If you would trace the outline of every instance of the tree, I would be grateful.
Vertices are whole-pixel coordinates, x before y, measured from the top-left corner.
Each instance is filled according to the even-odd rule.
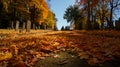
[[[115,21],[115,26],[116,30],[119,30],[120,32],[120,17],[119,19]]]
[[[116,8],[117,10],[120,5],[120,0],[107,0],[106,2],[108,3],[108,7],[110,11],[110,17],[108,17],[110,18],[106,17],[108,20],[108,24],[109,28],[113,29],[114,25],[113,27],[113,15]]]
[[[99,26],[98,27],[97,30],[98,28],[103,30],[104,28],[104,23],[107,21],[106,18],[107,17],[111,16],[108,14],[110,13],[107,6],[106,2],[101,1],[103,0],[98,0],[100,1],[94,6],[90,8],[92,9],[91,12],[91,17],[92,19],[91,20],[93,28],[94,30],[94,26],[95,27]],[[97,26],[95,26],[96,24]],[[103,9],[103,7],[104,7],[104,8]],[[96,29],[97,28],[95,28],[95,29]]]
[[[49,11],[48,14],[47,18],[46,18],[44,23],[46,23],[47,28],[52,29],[54,29],[55,23],[55,14],[53,12]]]
[[[75,20],[76,16],[78,13],[79,12],[78,7],[70,6],[66,9],[66,10],[63,18],[67,20],[67,22],[71,22],[71,23]]]
[[[57,29],[58,31],[57,24],[58,19],[54,17],[55,23],[54,28],[55,32]]]
[[[0,21],[1,23],[0,24],[1,28],[5,27],[6,28],[9,26],[11,29],[16,28],[16,30],[22,27],[23,27],[24,30],[26,26],[27,27],[28,24],[27,23],[28,19],[29,20],[31,21],[30,26],[32,23],[32,28],[37,28],[37,26],[40,26],[42,24],[47,24],[47,26],[51,27],[53,30],[55,26],[55,21],[54,19],[55,17],[53,12],[51,11],[50,10],[48,6],[48,5],[45,0],[1,0],[0,3],[0,8],[1,6],[0,10],[1,8],[0,13],[1,16]],[[46,18],[47,20],[49,17],[50,21],[51,22],[46,22]],[[2,22],[4,21],[5,23]],[[19,24],[18,22],[19,20]]]
[[[1,0],[0,3],[0,28],[7,28],[9,26],[8,21],[9,19],[8,14],[7,11],[8,13],[7,7],[8,9],[8,3],[6,2],[9,2],[5,0]]]
[[[74,23],[75,27],[75,29],[80,29],[81,26],[82,28],[82,19],[84,19],[83,14],[82,16],[82,12],[80,12],[79,8],[76,6],[69,6],[66,10],[63,18],[67,20],[68,24],[70,21],[70,23]]]
[[[78,3],[78,0],[76,0],[76,3],[74,4],[76,4],[81,7],[83,7],[81,9],[86,13],[87,19],[87,26],[89,30],[91,26],[92,28],[91,24],[92,24],[94,23],[90,23],[94,21],[92,20],[96,18],[93,16],[96,16],[95,13],[100,15],[98,15],[99,17],[100,18],[96,17],[101,20],[101,26],[100,24],[102,30],[103,28],[104,25],[103,25],[106,20],[108,23],[108,27],[109,29],[113,29],[114,25],[113,27],[113,16],[114,18],[113,14],[114,16],[114,11],[117,9],[120,4],[120,0],[80,0]],[[92,10],[95,8],[96,8],[96,11]]]
[[[98,2],[98,0],[80,0],[80,2],[77,1],[79,0],[76,0],[76,5],[78,6],[82,6],[82,10],[83,10],[85,14],[86,12],[87,20],[86,24],[87,22],[86,26],[87,30],[92,29],[92,25],[93,19],[90,18],[93,18],[93,13],[92,9]]]
[[[64,25],[63,27],[62,25],[61,30],[65,30]]]
[[[21,26],[18,24],[22,23],[24,18],[24,20],[28,18],[29,18],[29,11],[26,6],[29,2],[29,0],[23,0],[25,1],[21,0],[7,0],[8,2],[7,3],[8,5],[7,12],[10,19],[9,20],[11,26],[10,26],[12,29],[16,27],[17,30],[18,29],[20,28],[18,26]],[[19,21],[20,23],[18,23]],[[15,26],[16,24],[17,26]],[[13,27],[14,25],[15,27]],[[20,22],[20,21],[21,21],[22,22]]]
[[[38,24],[40,24],[44,22],[44,21],[47,17],[49,8],[48,7],[46,2],[44,1],[46,0],[32,0],[30,3],[30,7],[35,7],[37,9],[36,16],[35,18],[37,19],[35,19]]]

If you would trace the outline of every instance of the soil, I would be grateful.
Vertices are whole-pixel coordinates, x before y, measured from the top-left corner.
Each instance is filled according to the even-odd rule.
[[[99,65],[94,66],[90,65],[84,60],[78,59],[80,58],[76,56],[72,54],[71,54],[68,52],[60,52],[58,53],[54,54],[56,53],[51,53],[52,56],[50,57],[46,57],[45,59],[41,60],[38,61],[34,67],[120,67],[120,61],[118,62],[117,60],[116,62],[114,61],[105,62],[104,64],[100,66],[101,65],[97,66]]]
[[[53,52],[51,57],[47,57],[43,60],[38,61],[35,66],[36,67],[81,67],[79,66],[84,67],[91,67],[91,66],[87,64],[84,60],[80,60],[78,57],[67,52],[61,52],[54,54],[53,55]]]

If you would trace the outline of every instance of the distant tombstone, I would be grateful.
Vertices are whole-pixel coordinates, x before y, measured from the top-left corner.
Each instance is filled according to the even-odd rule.
[[[30,32],[31,26],[31,21],[29,19],[27,22],[27,27],[26,25],[27,29],[26,27],[26,32]]]
[[[39,27],[35,26],[35,30],[39,29],[37,28]]]
[[[19,28],[19,21],[17,20],[16,22],[16,26],[15,30],[17,31]]]
[[[47,28],[46,24],[44,27],[45,31]]]
[[[40,25],[36,28],[39,29],[40,29]]]
[[[25,28],[25,22],[23,22],[23,31]]]
[[[34,23],[33,24],[33,29],[35,29],[35,27],[36,27]]]

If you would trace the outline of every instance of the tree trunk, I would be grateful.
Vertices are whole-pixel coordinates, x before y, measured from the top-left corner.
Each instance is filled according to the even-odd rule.
[[[94,19],[95,19],[93,13],[92,9],[93,10],[92,8],[91,10],[91,19],[92,17],[91,24],[91,29],[94,29],[94,22],[95,24]]]
[[[90,16],[90,1],[88,1],[88,6],[87,7],[88,11],[86,12],[88,12],[87,21],[87,30],[90,30],[91,28]]]
[[[31,21],[29,19],[27,22],[27,27],[26,32],[30,32],[31,26]]]
[[[113,7],[114,1],[115,0],[111,0],[110,3],[110,16],[109,25],[109,29],[113,29],[113,13],[114,5]]]
[[[101,30],[103,30],[104,26],[104,13],[102,14],[101,23]]]
[[[14,23],[15,22],[11,21],[11,29],[14,29]]]
[[[112,14],[113,16],[113,8],[111,8],[110,13],[110,17],[109,28],[112,29],[113,29],[113,19],[112,21],[113,17]]]

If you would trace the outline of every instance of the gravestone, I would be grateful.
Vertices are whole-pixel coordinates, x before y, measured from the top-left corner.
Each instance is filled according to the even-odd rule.
[[[19,21],[17,20],[16,22],[16,26],[15,30],[17,31],[19,28]]]
[[[27,21],[26,32],[30,32],[31,26],[31,21],[29,20]]]
[[[25,28],[25,22],[23,22],[23,31]]]

